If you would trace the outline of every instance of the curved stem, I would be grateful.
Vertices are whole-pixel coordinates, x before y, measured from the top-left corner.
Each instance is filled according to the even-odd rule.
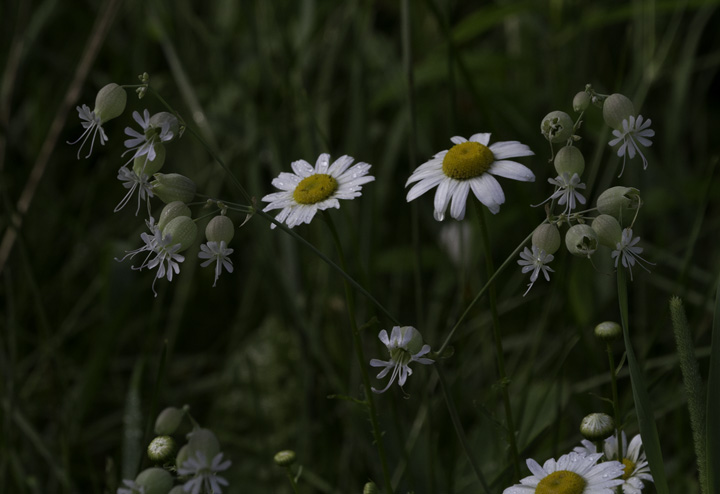
[[[624,453],[622,447],[621,436],[622,424],[620,418],[620,410],[617,383],[617,370],[615,366],[612,350],[610,343],[606,344],[609,362],[611,379],[611,388],[613,404],[613,410],[616,432],[616,439],[618,447],[618,461],[622,461]]]

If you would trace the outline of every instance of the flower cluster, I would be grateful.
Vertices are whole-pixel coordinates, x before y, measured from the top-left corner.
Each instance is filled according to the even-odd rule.
[[[385,329],[380,331],[379,336],[380,341],[385,345],[390,355],[390,359],[386,361],[375,359],[370,360],[370,366],[383,368],[377,376],[380,380],[392,371],[390,379],[385,387],[380,390],[372,388],[373,393],[382,393],[387,391],[397,378],[401,389],[412,372],[408,364],[415,362],[426,365],[432,364],[434,360],[425,357],[430,351],[430,346],[423,343],[422,337],[415,327],[405,326],[394,326],[389,338]]]

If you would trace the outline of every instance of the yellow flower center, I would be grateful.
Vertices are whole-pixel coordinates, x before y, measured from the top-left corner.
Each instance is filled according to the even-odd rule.
[[[576,473],[564,470],[560,470],[552,473],[541,480],[535,490],[535,494],[582,494],[586,485],[586,481],[583,477]]]
[[[303,179],[298,185],[293,193],[293,198],[300,204],[314,204],[324,200],[331,196],[338,188],[338,184],[335,178],[326,174],[315,174]]]
[[[468,141],[454,146],[448,151],[443,160],[443,164],[442,168],[445,175],[458,180],[467,180],[479,176],[488,171],[494,160],[494,156],[488,147],[476,142]]]
[[[622,462],[624,466],[624,473],[622,477],[623,480],[626,480],[631,476],[635,469],[636,465],[633,461],[627,458],[623,458]]]

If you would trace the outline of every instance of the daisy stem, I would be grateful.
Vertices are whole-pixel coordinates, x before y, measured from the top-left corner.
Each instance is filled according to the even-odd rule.
[[[617,386],[617,370],[615,366],[611,344],[607,342],[606,346],[609,362],[611,381],[613,407],[613,411],[616,431],[616,438],[618,450],[618,461],[622,461],[624,453],[622,449],[621,434],[622,426],[620,414],[620,409]]]
[[[360,336],[360,332],[357,325],[353,295],[350,284],[346,276],[344,282],[345,290],[345,294],[353,341],[353,345],[360,369],[364,389],[374,438],[381,464],[386,492],[386,494],[392,494],[393,492],[389,471],[386,458],[382,434],[380,430],[377,418],[377,414],[368,374],[366,367],[366,362]],[[332,235],[343,272],[347,272],[347,267],[341,243],[338,234],[331,217],[327,211],[323,211],[323,215],[330,230]]]
[[[290,466],[286,467],[286,474],[295,494],[299,494],[299,491],[290,467],[288,467]]]

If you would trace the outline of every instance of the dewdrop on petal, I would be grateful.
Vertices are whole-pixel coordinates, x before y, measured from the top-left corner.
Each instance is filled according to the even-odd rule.
[[[191,246],[197,237],[197,225],[190,217],[184,216],[179,216],[171,220],[170,220],[162,231],[164,235],[170,235],[172,240],[172,245],[180,244],[180,248],[175,252],[182,252]]]
[[[581,257],[589,257],[597,250],[598,242],[597,234],[590,226],[583,224],[578,224],[570,228],[566,234],[565,239],[565,243],[568,250],[573,255]]]
[[[638,189],[630,187],[616,186],[606,190],[598,197],[596,205],[600,214],[607,214],[616,218],[622,226],[626,226],[632,223],[642,202]]]
[[[585,160],[580,150],[574,146],[565,146],[556,153],[554,160],[554,166],[559,176],[566,172],[571,177],[575,174],[581,176],[585,168]]]
[[[567,113],[560,111],[553,111],[546,115],[541,122],[541,133],[546,139],[552,143],[559,143],[567,141],[571,137],[572,137],[574,124],[572,119]]]
[[[159,172],[164,164],[166,157],[166,152],[165,148],[161,142],[157,142],[152,146],[155,152],[155,156],[153,160],[149,160],[149,154],[136,157],[133,160],[133,171],[139,176],[142,172],[146,175],[151,176]]]
[[[234,236],[234,225],[231,219],[226,216],[220,215],[220,216],[213,217],[207,225],[205,231],[206,237],[208,241],[219,242],[223,241],[228,245]]]
[[[616,322],[610,321],[606,321],[597,325],[594,329],[594,335],[601,340],[607,342],[611,342],[616,340],[622,337],[622,327]]]
[[[543,223],[536,228],[532,236],[532,245],[544,250],[548,254],[554,254],[559,249],[561,242],[560,234],[557,226],[553,224]]]
[[[154,468],[149,468],[139,473],[135,480],[136,484],[144,488],[144,494],[168,494],[173,485],[173,478],[169,472],[161,468],[153,467]]]
[[[622,233],[622,229],[617,219],[612,216],[605,214],[601,214],[593,219],[592,228],[597,234],[598,242],[602,245],[614,249],[616,245],[621,239]]]
[[[285,450],[279,452],[275,454],[274,459],[275,464],[281,467],[288,467],[295,463],[296,459],[296,455],[294,451],[290,450]]]
[[[163,435],[154,438],[150,443],[147,449],[148,458],[152,461],[158,463],[163,462],[170,459],[175,451],[175,442],[173,438],[167,435]]]
[[[615,431],[615,425],[612,417],[604,413],[592,413],[583,418],[580,427],[581,434],[588,440],[595,442],[603,440],[612,435]]]
[[[191,211],[185,203],[181,201],[173,201],[166,205],[161,212],[159,220],[157,224],[158,228],[163,231],[169,222],[174,219],[181,216],[191,217]]]
[[[581,91],[576,94],[573,99],[573,107],[574,111],[579,112],[586,110],[591,102],[591,98],[590,94],[584,91]]]
[[[622,128],[624,120],[636,115],[633,103],[625,96],[619,93],[615,93],[606,98],[603,104],[603,117],[606,124],[613,129],[617,130]]]
[[[160,198],[165,204],[175,201],[181,201],[185,203],[191,202],[195,195],[196,191],[196,186],[192,180],[182,175],[175,173],[165,174],[157,173],[154,175],[155,179],[151,184],[153,194]]]

